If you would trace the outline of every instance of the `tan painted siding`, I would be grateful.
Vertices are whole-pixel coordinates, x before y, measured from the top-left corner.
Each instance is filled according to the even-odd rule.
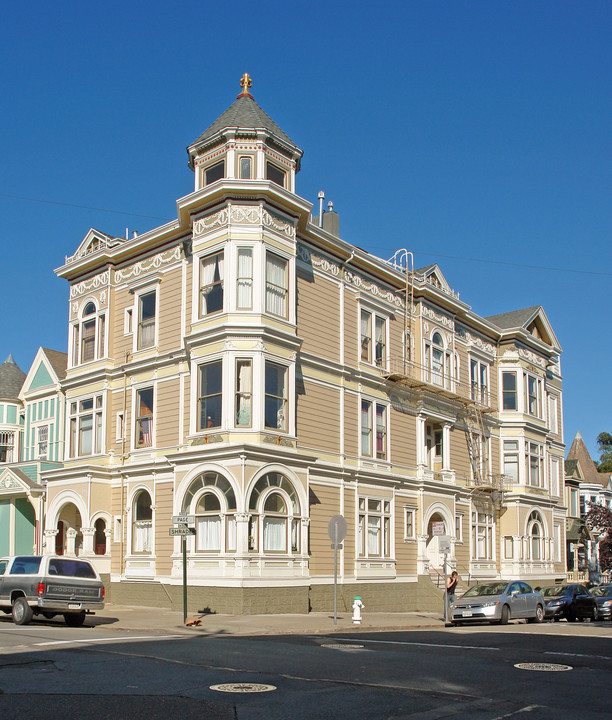
[[[351,366],[357,366],[359,357],[358,320],[358,305],[356,293],[345,287],[343,288],[344,296],[344,355],[345,363]]]
[[[398,464],[405,465],[412,468],[416,468],[416,417],[398,411],[391,408],[390,413],[391,457],[391,462]]]
[[[160,354],[181,346],[181,327],[182,323],[181,310],[182,288],[182,272],[181,267],[177,266],[170,272],[164,274],[159,290],[158,307],[158,346]]]
[[[359,451],[359,421],[358,400],[357,396],[352,393],[345,393],[344,423],[345,427],[344,438],[344,453],[355,457]]]
[[[134,304],[134,295],[125,288],[120,289],[115,289],[113,295],[113,315],[110,323],[108,323],[112,337],[113,356],[116,364],[120,365],[125,361],[126,353],[131,353],[133,349],[133,334],[125,334],[125,312],[126,308],[133,308]],[[135,330],[137,326],[137,318],[132,317],[132,323]]]
[[[344,491],[344,511],[343,515],[346,521],[347,527],[347,535],[343,542],[344,548],[344,575],[353,575],[355,567],[356,547],[356,524],[355,513],[356,491],[350,488]]]
[[[304,273],[298,272],[297,284],[298,288],[297,309],[298,335],[303,338],[302,351],[311,354],[335,361],[339,360],[340,325],[339,310],[339,289],[337,285],[324,277],[313,275],[308,280]]]
[[[300,444],[304,446],[332,452],[340,452],[340,395],[339,390],[304,380],[304,395],[297,395],[297,408],[296,412],[297,424],[297,433]]]
[[[450,452],[451,466],[455,471],[458,478],[471,478],[471,469],[466,438],[466,434],[463,429],[455,427],[451,429],[450,436]]]
[[[169,529],[171,525],[171,520],[173,508],[172,483],[164,483],[156,486],[155,501],[156,510],[155,511],[155,553],[157,557],[156,566],[156,570],[158,574],[170,574],[172,567],[172,562],[171,557],[174,545],[174,538],[169,536]]]
[[[155,387],[157,395],[156,402],[156,411],[157,415],[155,424],[156,444],[159,447],[165,447],[174,446],[179,444],[180,381],[177,377],[170,380],[157,383]]]
[[[416,574],[417,544],[416,537],[418,525],[418,521],[417,512],[414,513],[414,519],[415,539],[404,541],[405,521],[405,505],[415,506],[416,501],[403,498],[397,496],[395,504],[395,555],[397,563],[396,568],[397,574]]]
[[[330,541],[328,533],[328,524],[333,515],[340,514],[340,489],[317,484],[312,482],[310,486],[311,490],[311,503],[314,496],[319,501],[310,505],[310,550],[311,554],[310,565],[311,575],[333,575],[334,554],[330,547]]]

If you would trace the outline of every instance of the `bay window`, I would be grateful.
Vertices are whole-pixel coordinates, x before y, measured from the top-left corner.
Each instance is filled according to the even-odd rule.
[[[238,359],[236,362],[236,382],[235,405],[235,425],[238,427],[250,427],[252,423],[252,361],[249,359]]]
[[[201,316],[203,316],[223,310],[224,291],[223,275],[224,269],[224,253],[223,251],[214,253],[203,258],[201,262]]]
[[[286,432],[288,424],[287,409],[288,398],[287,381],[287,377],[288,371],[287,367],[266,361],[265,366],[265,427]]]
[[[220,427],[222,422],[222,363],[220,360],[200,365],[198,369],[198,415],[197,430],[202,431],[207,429]]]
[[[105,313],[98,311],[94,302],[88,302],[83,308],[80,321],[72,325],[72,365],[74,366],[104,357],[105,351]]]
[[[509,440],[503,442],[503,447],[504,455],[503,457],[505,482],[509,484],[515,484],[519,482],[519,444],[517,440]]]
[[[513,411],[518,410],[517,399],[517,376],[516,372],[502,372],[502,395],[503,393],[502,404],[503,410]]]
[[[286,260],[272,253],[268,252],[266,256],[266,289],[265,300],[266,312],[282,318],[287,318],[288,278],[288,265]]]
[[[74,457],[101,453],[103,448],[102,426],[103,404],[101,395],[70,403],[69,414],[69,456]]]
[[[237,310],[248,310],[252,309],[253,274],[253,264],[252,249],[248,248],[239,248],[237,258]]]
[[[544,487],[543,458],[543,446],[532,442],[526,442],[525,454],[526,462],[526,475],[528,484],[535,487]]]
[[[139,448],[152,446],[153,421],[153,388],[148,388],[137,391],[136,396],[135,427],[135,447]]]

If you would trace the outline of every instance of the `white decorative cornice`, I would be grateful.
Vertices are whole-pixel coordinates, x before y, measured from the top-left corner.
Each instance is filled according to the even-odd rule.
[[[9,477],[5,477],[0,480],[0,490],[9,489],[23,489],[22,485],[18,483],[15,479]]]
[[[471,333],[463,326],[458,324],[456,327],[456,331],[459,336],[465,340],[468,344],[476,347],[483,351],[493,355],[496,353],[496,349],[493,344],[484,340],[480,337]]]
[[[545,369],[546,365],[545,359],[537,355],[531,351],[523,348],[519,348],[518,351],[519,357],[525,360],[530,363],[538,366]]]
[[[108,285],[110,278],[110,271],[106,269],[106,271],[87,280],[84,280],[70,287],[70,299],[80,296],[84,294]]]
[[[340,266],[329,259],[315,254],[308,249],[304,244],[298,242],[297,249],[297,259],[303,261],[303,262],[319,269],[323,272],[338,277],[340,274]]]
[[[259,225],[273,229],[291,239],[295,238],[295,225],[274,215],[262,206],[251,206],[231,205],[203,218],[193,221],[193,236],[197,237],[218,227],[222,227],[233,224]]]
[[[181,247],[177,245],[174,249],[163,252],[121,270],[115,271],[115,282],[122,282],[133,277],[136,278],[143,274],[152,270],[156,270],[162,267],[180,259],[181,255]]]
[[[392,292],[384,289],[376,283],[366,280],[360,276],[347,271],[345,273],[345,277],[347,281],[356,287],[369,293],[375,297],[380,298],[399,308],[403,309],[404,305],[403,299],[396,295]]]
[[[421,304],[421,312],[422,316],[428,318],[436,323],[444,326],[453,332],[455,328],[454,321],[451,317],[447,316],[435,311],[431,308],[424,304]]]

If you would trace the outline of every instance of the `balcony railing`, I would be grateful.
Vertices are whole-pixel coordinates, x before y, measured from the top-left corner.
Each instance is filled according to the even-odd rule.
[[[442,369],[436,369],[402,358],[389,358],[387,367],[379,367],[382,376],[389,380],[403,384],[413,388],[421,388],[454,399],[458,399],[464,402],[469,401],[484,411],[491,410],[491,395],[487,388],[480,386],[476,383],[465,383],[449,374]]]

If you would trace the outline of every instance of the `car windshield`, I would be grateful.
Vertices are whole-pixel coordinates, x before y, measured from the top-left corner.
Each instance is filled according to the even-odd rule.
[[[597,597],[603,597],[612,596],[612,587],[596,587],[592,588],[590,592],[592,596]]]
[[[553,587],[548,587],[541,590],[542,595],[546,597],[556,597],[561,596],[567,594],[569,589],[568,586],[551,586]]]
[[[491,584],[484,584],[471,587],[462,597],[488,596],[503,594],[507,586],[507,583],[495,583]]]

